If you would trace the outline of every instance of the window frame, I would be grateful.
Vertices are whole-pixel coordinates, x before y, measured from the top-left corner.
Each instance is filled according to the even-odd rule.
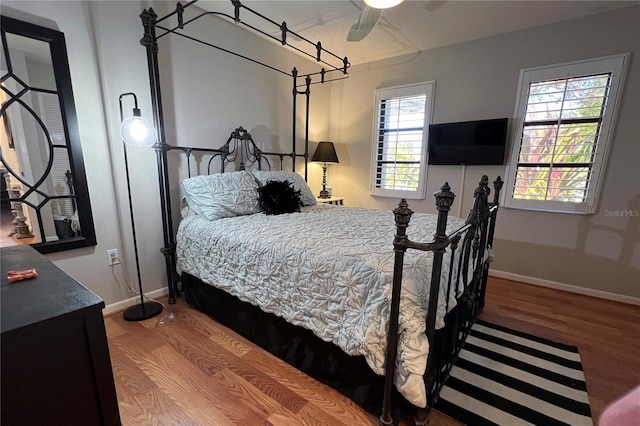
[[[622,89],[630,53],[621,54],[539,67],[521,69],[515,108],[513,128],[509,158],[506,169],[507,185],[504,195],[503,206],[511,208],[529,210],[582,214],[591,214],[595,213],[615,127],[616,118],[622,96]],[[596,142],[594,158],[590,171],[591,177],[584,202],[578,203],[566,201],[561,201],[518,199],[513,197],[518,167],[518,162],[525,122],[524,118],[527,108],[530,85],[534,83],[599,74],[611,73],[608,100],[600,124],[599,136]]]
[[[374,196],[400,198],[415,199],[426,199],[427,167],[428,127],[432,120],[432,116],[435,94],[435,80],[424,82],[376,89],[374,96],[374,114],[372,138],[373,143],[372,148],[370,182],[370,195]],[[377,155],[378,151],[378,144],[380,108],[380,102],[384,99],[390,99],[410,96],[422,94],[426,95],[423,126],[422,143],[420,159],[418,188],[416,191],[396,189],[388,189],[377,187],[376,182],[376,173],[378,165]]]

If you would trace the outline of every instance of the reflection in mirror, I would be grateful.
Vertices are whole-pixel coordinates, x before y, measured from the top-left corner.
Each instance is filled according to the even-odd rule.
[[[43,253],[87,246],[96,244],[82,157],[77,133],[75,111],[63,33],[8,18],[2,16],[2,60],[0,64],[0,114],[0,171],[2,178],[2,246],[14,242],[31,244]]]

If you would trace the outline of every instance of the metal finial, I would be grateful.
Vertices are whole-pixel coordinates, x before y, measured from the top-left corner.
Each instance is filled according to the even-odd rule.
[[[410,208],[409,210],[407,201],[403,198],[399,203],[397,208],[393,210],[395,217],[396,226],[401,227],[407,227],[413,212]]]
[[[240,23],[240,9],[241,5],[240,1],[236,0],[231,0],[232,4],[234,7],[234,22],[237,23],[235,24]]]
[[[436,206],[439,211],[449,211],[451,206],[453,203],[455,198],[455,194],[451,191],[448,182],[445,182],[441,187],[439,192],[435,193],[434,195],[436,199]]]
[[[280,28],[281,30],[281,43],[283,46],[287,44],[286,39],[287,32],[288,30],[287,25],[285,21],[283,21]]]
[[[482,187],[484,191],[485,196],[489,196],[491,191],[488,184],[489,184],[489,179],[487,175],[483,175],[479,183],[480,187]]]
[[[183,20],[184,6],[180,3],[178,2],[176,6],[177,19],[178,21],[178,26],[180,29],[184,29],[184,18]]]

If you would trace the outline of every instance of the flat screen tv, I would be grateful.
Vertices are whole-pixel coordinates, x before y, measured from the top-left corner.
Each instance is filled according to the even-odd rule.
[[[508,118],[448,123],[429,125],[428,144],[428,163],[434,165],[500,165],[504,164],[505,151],[507,138]]]

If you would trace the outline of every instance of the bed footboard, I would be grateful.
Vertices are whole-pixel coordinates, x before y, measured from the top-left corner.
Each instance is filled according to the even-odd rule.
[[[484,175],[474,193],[474,205],[464,226],[447,236],[446,229],[448,213],[456,196],[446,182],[435,195],[438,217],[434,240],[426,243],[412,242],[407,235],[407,229],[413,211],[409,209],[407,201],[403,198],[394,212],[396,225],[394,244],[395,260],[387,349],[384,393],[380,425],[392,425],[391,402],[398,343],[398,322],[404,254],[409,249],[433,252],[433,261],[429,302],[426,321],[426,332],[430,347],[425,375],[425,386],[428,396],[426,409],[420,409],[415,424],[426,424],[429,411],[436,401],[478,312],[483,308],[489,265],[492,258],[492,245],[498,207],[499,193],[503,183],[499,176],[494,183],[494,202],[489,204],[488,176]],[[446,316],[444,329],[439,330],[436,340],[436,315],[441,285],[446,285],[447,312],[450,295],[455,294],[458,306]],[[451,256],[448,271],[442,271],[444,256]]]

